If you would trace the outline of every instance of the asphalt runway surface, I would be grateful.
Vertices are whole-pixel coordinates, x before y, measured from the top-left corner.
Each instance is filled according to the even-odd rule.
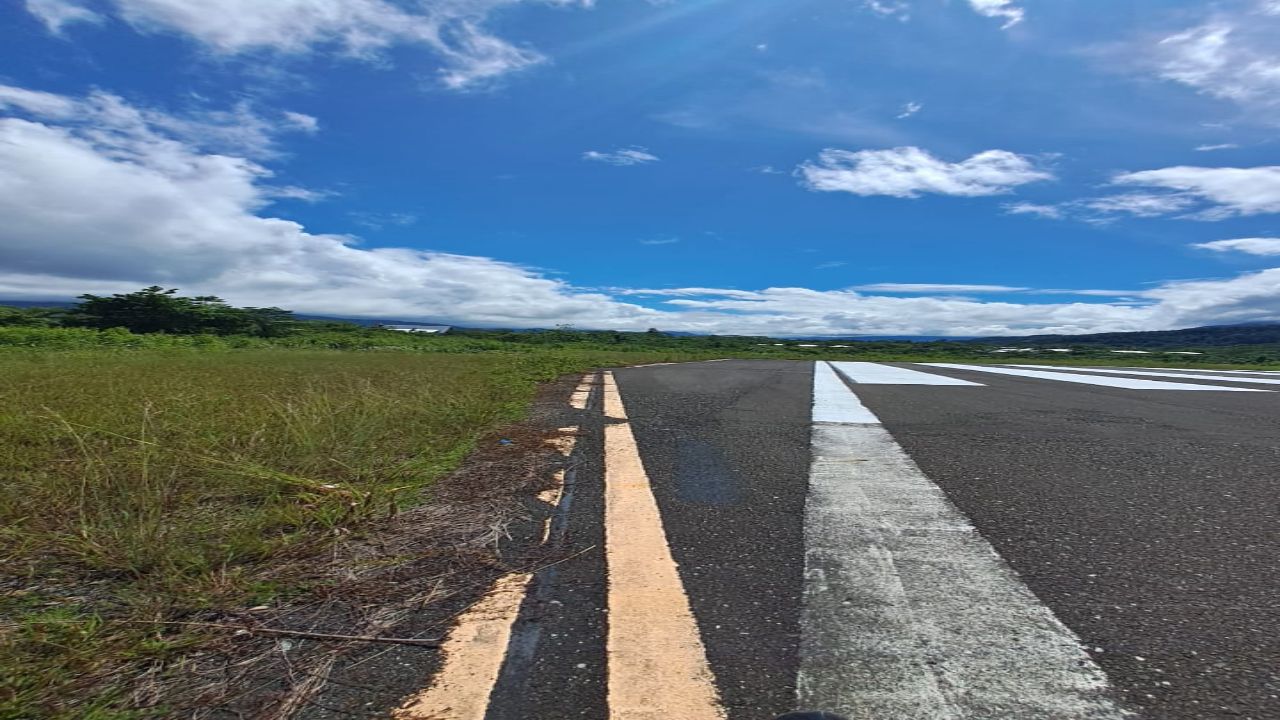
[[[520,612],[484,718],[769,718],[804,706],[864,718],[1280,718],[1280,374],[904,364],[725,361],[624,369],[602,376],[580,416],[582,461],[561,533],[568,559],[536,577]],[[681,711],[680,697],[710,699],[715,707]]]

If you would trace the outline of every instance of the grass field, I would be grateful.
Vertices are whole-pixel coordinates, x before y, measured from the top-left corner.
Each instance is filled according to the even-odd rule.
[[[678,354],[557,351],[471,354],[355,353],[293,350],[0,353],[0,602],[0,718],[131,718],[130,683],[138,673],[164,672],[168,662],[202,641],[199,635],[156,624],[220,608],[243,607],[301,590],[273,573],[277,561],[323,551],[330,537],[409,504],[430,501],[430,482],[457,464],[478,438],[522,416],[540,381],[597,366],[688,359]]]
[[[84,330],[38,332],[39,348],[12,344],[0,353],[0,702],[0,719],[79,718],[98,720],[165,715],[163,709],[137,711],[136,679],[178,672],[183,658],[209,640],[197,630],[163,624],[271,602],[309,591],[284,569],[324,552],[338,538],[408,506],[431,502],[431,482],[460,463],[478,439],[521,417],[541,382],[594,367],[730,356],[890,360],[957,360],[947,356],[897,357],[888,347],[841,351],[710,347],[640,352],[506,345],[460,338],[388,348],[347,351],[292,347],[243,347],[227,341],[100,332],[88,340],[122,344],[85,347]],[[1133,363],[1129,357],[1092,360],[1089,364]],[[65,349],[50,348],[46,339],[66,340]]]

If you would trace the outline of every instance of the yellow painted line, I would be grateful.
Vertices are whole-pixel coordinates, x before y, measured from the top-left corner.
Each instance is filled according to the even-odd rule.
[[[604,373],[604,411],[609,421],[605,427],[605,521],[608,579],[608,717],[612,720],[715,720],[725,718],[697,626],[663,528],[661,517],[612,373]]]
[[[591,390],[595,382],[595,373],[590,373],[583,376],[581,381],[573,393],[570,402],[572,408],[581,410],[586,408],[590,395]]]
[[[504,661],[513,626],[532,574],[520,573],[506,576],[498,580],[489,594],[461,615],[442,646],[443,665],[428,688],[408,701],[391,715],[398,720],[483,720],[487,711],[489,699]]]

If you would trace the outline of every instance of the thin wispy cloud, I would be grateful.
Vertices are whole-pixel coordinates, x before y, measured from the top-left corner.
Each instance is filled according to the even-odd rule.
[[[863,292],[880,292],[922,294],[945,293],[1012,293],[1026,291],[1030,288],[999,285],[973,284],[941,284],[919,283],[877,283],[856,286],[851,289]]]
[[[1007,29],[1023,21],[1025,17],[1025,11],[1014,4],[1013,0],[968,0],[969,4],[975,12],[983,16],[1001,19],[1005,21],[1002,27]]]
[[[902,108],[901,112],[895,117],[898,119],[906,119],[920,112],[923,108],[922,104],[915,102],[907,102]]]
[[[1003,206],[1004,211],[1008,214],[1019,215],[1029,215],[1049,219],[1062,219],[1064,215],[1063,209],[1056,205],[1025,202],[1018,203],[1010,203]]]
[[[646,148],[635,146],[609,151],[602,151],[590,150],[583,153],[582,158],[587,161],[598,162],[618,166],[632,166],[658,162],[660,158],[649,152]]]
[[[680,238],[676,237],[660,237],[658,238],[643,239],[639,241],[641,245],[654,246],[672,245],[680,242]]]
[[[1198,152],[1209,152],[1233,149],[1238,149],[1240,145],[1233,143],[1224,143],[1220,144],[1207,144],[1198,146],[1193,149]]]
[[[1196,244],[1192,247],[1223,253],[1236,252],[1259,256],[1280,256],[1280,238],[1263,237],[1220,240]]]
[[[849,263],[845,261],[826,261],[815,266],[815,270],[820,270],[833,269],[845,266]]]

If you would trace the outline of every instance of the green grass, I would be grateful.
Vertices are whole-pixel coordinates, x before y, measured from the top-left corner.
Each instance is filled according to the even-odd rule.
[[[1254,348],[1239,349],[1239,357],[1112,356],[1033,358],[991,355],[953,344],[866,343],[845,350],[760,347],[755,342],[646,336],[527,334],[507,341],[464,336],[428,338],[373,332],[317,334],[285,339],[148,335],[74,329],[0,328],[0,720],[40,718],[110,720],[165,715],[132,697],[138,676],[180,673],[184,655],[212,639],[193,630],[153,624],[253,606],[309,590],[284,568],[325,551],[334,540],[412,503],[431,502],[430,483],[458,464],[479,438],[521,417],[542,381],[593,367],[723,357],[976,362],[1228,366],[1224,361],[1268,363]]]
[[[233,351],[157,350],[0,353],[0,584],[0,718],[130,718],[128,694],[132,675],[178,656],[200,636],[132,624],[128,621],[181,619],[197,612],[252,605],[298,589],[273,574],[276,561],[322,551],[337,528],[349,529],[431,496],[422,490],[460,461],[478,438],[522,416],[540,381],[596,366],[684,359],[686,354],[557,351],[469,354],[252,350]]]

